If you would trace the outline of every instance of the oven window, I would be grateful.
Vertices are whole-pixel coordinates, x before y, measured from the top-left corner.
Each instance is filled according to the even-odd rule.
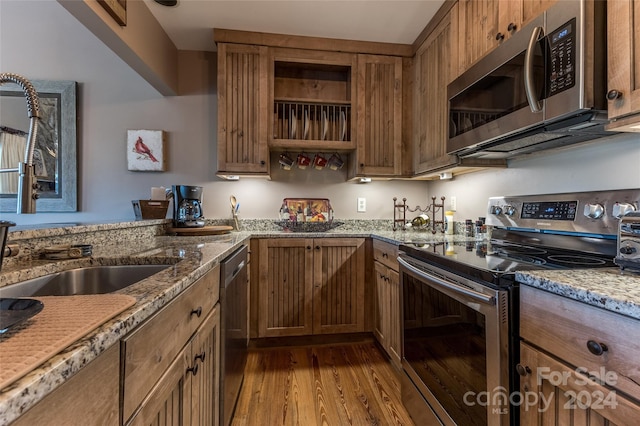
[[[403,352],[406,360],[443,407],[456,423],[462,425],[487,425],[487,408],[479,404],[465,404],[465,394],[471,391],[475,396],[487,390],[486,371],[486,329],[484,316],[461,303],[406,274],[403,274],[404,343]],[[475,402],[475,398],[467,398]]]
[[[450,99],[450,138],[451,138],[498,119],[512,112],[528,106],[525,90],[524,77],[524,63],[525,51],[519,54],[473,84],[456,96]],[[539,89],[538,98],[542,100],[544,92],[544,77],[545,73],[542,44],[539,43],[536,47],[534,58],[534,86]]]

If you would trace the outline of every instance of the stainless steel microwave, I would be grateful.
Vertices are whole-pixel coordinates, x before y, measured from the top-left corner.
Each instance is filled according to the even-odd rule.
[[[606,120],[606,2],[601,0],[570,0],[557,3],[472,66],[447,87],[449,103],[449,136],[446,151],[462,157],[493,158],[507,158],[544,149],[555,148],[613,134],[604,130]]]

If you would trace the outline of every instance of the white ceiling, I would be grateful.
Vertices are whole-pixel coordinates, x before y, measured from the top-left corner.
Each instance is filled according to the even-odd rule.
[[[179,50],[214,51],[213,30],[215,28],[357,40],[410,44],[415,40],[445,0],[288,0],[178,0],[178,5],[171,7],[163,6],[152,0],[144,0],[156,18]]]

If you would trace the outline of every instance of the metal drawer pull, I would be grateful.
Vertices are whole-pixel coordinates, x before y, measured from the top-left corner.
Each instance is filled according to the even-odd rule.
[[[187,373],[191,372],[193,376],[196,376],[198,371],[198,365],[197,363],[192,367],[190,367],[186,369],[186,373]]]
[[[608,351],[608,349],[607,345],[603,343],[599,343],[593,340],[589,340],[587,343],[587,347],[589,351],[590,352],[595,355],[599,356],[603,354],[604,352]]]
[[[194,361],[195,362],[197,362],[199,358],[201,362],[204,362],[206,354],[204,351],[200,354],[195,356]]]
[[[531,373],[531,371],[530,367],[526,366],[524,366],[521,364],[517,364],[516,367],[516,369],[519,375],[523,377],[524,377]]]
[[[199,318],[201,316],[202,312],[202,308],[200,307],[196,308],[198,309],[193,309],[190,314],[190,315],[194,315],[194,314]]]

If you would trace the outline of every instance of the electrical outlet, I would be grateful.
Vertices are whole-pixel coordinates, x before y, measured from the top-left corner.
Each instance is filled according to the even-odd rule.
[[[362,197],[358,197],[357,202],[357,212],[366,212],[366,198]]]
[[[456,196],[451,196],[450,199],[450,208],[452,211],[456,211],[457,209],[457,200]]]

